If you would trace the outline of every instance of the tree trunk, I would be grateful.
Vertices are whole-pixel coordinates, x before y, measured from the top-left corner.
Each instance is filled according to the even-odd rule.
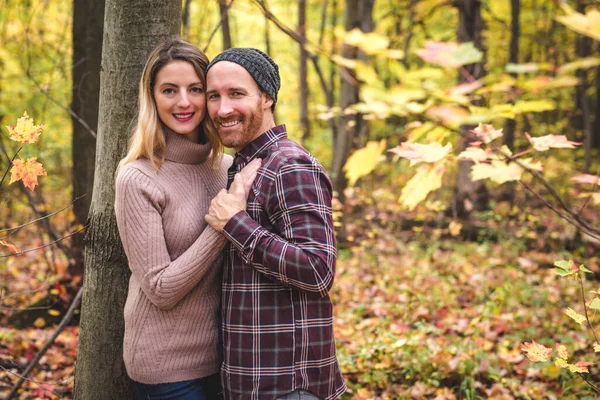
[[[182,28],[184,35],[184,39],[189,42],[190,34],[190,11],[191,1],[193,0],[185,0],[184,3],[182,18]]]
[[[360,138],[364,133],[367,127],[360,114],[353,115],[342,115],[336,132],[333,138],[333,145],[332,176],[335,190],[337,191],[339,200],[344,203],[344,190],[348,184],[343,168],[352,150],[358,147]],[[364,32],[371,32],[373,28],[373,9],[375,0],[347,0],[344,15],[346,32],[358,27]],[[359,90],[358,83],[353,76],[352,71],[341,67],[340,94],[339,102],[342,111],[359,101]],[[343,44],[342,57],[349,59],[365,58],[356,47]]]
[[[149,52],[162,40],[179,35],[181,16],[181,0],[106,0],[106,9],[103,44],[96,174],[90,212],[90,224],[86,237],[86,255],[83,296],[78,353],[75,378],[75,399],[87,400],[104,399],[129,399],[133,398],[122,359],[123,311],[130,274],[119,237],[114,212],[114,173],[119,160],[124,156],[131,122],[135,115],[139,78]]]
[[[308,104],[309,92],[307,74],[307,67],[308,55],[302,44],[299,45],[300,52],[299,67],[300,116],[300,126],[302,143],[310,137],[310,124],[308,112]],[[302,38],[306,39],[306,0],[299,0],[298,5],[298,12],[299,16],[298,25],[298,33]]]
[[[517,64],[519,61],[519,49],[520,27],[520,0],[511,0],[511,37],[509,51],[509,63]],[[507,119],[504,128],[504,137],[503,135],[504,142],[511,151],[514,150],[514,143],[516,124],[516,119]],[[510,74],[516,78],[517,74]]]
[[[227,0],[219,0],[219,6],[221,18],[221,27],[223,43],[223,51],[232,47],[232,43],[228,15],[229,17]]]
[[[583,132],[584,144],[584,172],[589,173],[592,160],[591,154],[592,150],[592,119],[590,115],[590,102],[587,93],[587,80],[588,74],[586,69],[581,69],[576,72],[581,84],[576,86],[576,100],[575,127]],[[584,58],[590,56],[591,40],[587,37],[583,35],[579,35],[576,42],[576,52],[578,58]],[[585,13],[585,6],[581,0],[577,0],[577,11],[581,13]]]
[[[102,50],[103,23],[105,0],[73,0],[73,15],[72,96],[71,110],[95,132],[91,132],[76,119],[72,117],[72,173],[73,199],[84,195],[73,204],[73,208],[76,224],[84,226],[86,223],[91,201],[93,188],[96,138],[94,136],[97,129],[100,79],[100,66]],[[84,246],[83,235],[76,235],[72,237],[71,248],[73,260],[68,271],[72,275],[82,276],[84,266]]]
[[[596,68],[596,76],[595,80],[596,92],[595,117],[594,124],[593,147],[600,150],[600,66]],[[598,43],[597,47],[597,51],[600,55],[600,43]]]
[[[452,203],[452,212],[455,217],[465,218],[474,209],[483,209],[487,207],[488,199],[488,192],[483,181],[473,181],[470,177],[470,172],[473,162],[461,160],[459,163],[458,173]],[[462,0],[455,3],[459,10],[459,24],[457,35],[459,42],[472,42],[479,50],[484,51],[482,34],[483,26],[483,21],[481,15],[481,0]],[[467,82],[471,77],[476,80],[482,78],[485,74],[483,60],[482,62],[465,66],[468,75],[464,74],[459,74],[459,83]],[[461,126],[461,139],[459,148],[461,152],[468,147],[470,140],[468,131],[475,126]]]

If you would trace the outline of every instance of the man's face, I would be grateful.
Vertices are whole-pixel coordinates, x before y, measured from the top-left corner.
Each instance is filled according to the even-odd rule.
[[[233,148],[238,152],[264,132],[272,127],[272,119],[270,114],[266,118],[265,113],[270,113],[270,107],[273,103],[269,96],[261,92],[257,84],[247,70],[238,64],[227,61],[220,61],[212,66],[207,75],[207,100],[208,114],[216,126],[220,139],[224,146]]]

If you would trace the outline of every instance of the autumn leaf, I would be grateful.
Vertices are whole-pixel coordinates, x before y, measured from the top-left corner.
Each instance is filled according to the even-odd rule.
[[[449,142],[444,146],[437,142],[426,144],[403,142],[401,145],[388,150],[389,151],[399,155],[399,156],[410,160],[410,167],[421,162],[434,163],[446,157],[452,150],[452,146]]]
[[[493,125],[480,123],[476,128],[470,131],[473,133],[486,144],[491,142],[496,139],[502,137],[503,135],[502,129],[495,129]]]
[[[480,163],[472,166],[471,171],[471,176],[472,180],[478,180],[489,179],[500,184],[511,181],[518,181],[523,173],[523,169],[515,163],[510,163],[508,164],[503,161],[498,160],[494,160],[489,164]]]
[[[568,359],[568,351],[567,347],[561,344],[557,343],[556,346],[557,353],[558,357],[565,359],[565,360]]]
[[[528,133],[524,133],[536,151],[546,151],[552,148],[575,148],[575,146],[582,144],[580,143],[567,140],[566,135],[547,135],[540,137],[535,138],[530,136]]]
[[[372,55],[385,52],[389,45],[390,39],[373,32],[365,33],[358,28],[354,28],[354,29],[346,33],[343,39],[345,43],[359,48],[367,54]]]
[[[418,57],[427,62],[447,67],[457,68],[463,65],[472,64],[481,61],[483,53],[475,47],[473,43],[469,42],[458,44],[454,42],[443,42],[427,41],[425,44],[425,48],[417,51]]]
[[[575,373],[589,373],[588,366],[592,365],[592,363],[583,361],[580,361],[575,364],[569,364],[568,368],[570,372]]]
[[[476,81],[463,83],[448,90],[448,93],[452,96],[456,96],[465,95],[470,93],[482,87],[484,85],[478,80]]]
[[[596,352],[600,352],[600,344],[596,343],[593,344],[594,352],[598,353]]]
[[[436,190],[442,186],[442,177],[445,171],[445,166],[443,161],[440,165],[423,165],[419,167],[416,174],[410,179],[402,190],[399,202],[405,206],[411,211],[422,201],[425,199],[430,192]]]
[[[566,360],[567,359],[560,358],[556,358],[554,363],[556,367],[561,368],[568,368],[569,364],[570,365]]]
[[[379,142],[372,141],[368,142],[366,146],[354,152],[348,159],[343,169],[345,170],[349,186],[353,186],[359,178],[368,174],[373,171],[379,162],[379,159],[385,148],[386,144],[386,139]]]
[[[19,253],[20,251],[16,246],[12,244],[5,241],[0,240],[0,245],[7,247],[10,249],[12,253]]]
[[[558,69],[558,73],[561,74],[573,72],[580,69],[587,69],[599,66],[600,64],[600,57],[589,57],[585,58],[581,58],[563,65]]]
[[[585,15],[575,11],[569,7],[566,3],[562,3],[561,6],[567,15],[561,16],[554,17],[557,21],[565,25],[572,30],[583,35],[588,36],[600,42],[600,11],[593,9],[586,13]]]
[[[594,298],[588,307],[591,309],[596,310],[600,310],[600,298]]]
[[[11,179],[9,184],[17,181],[22,180],[24,185],[33,192],[38,183],[38,176],[47,176],[46,172],[40,163],[36,161],[37,157],[33,157],[25,161],[21,160],[14,160],[11,170]]]
[[[462,159],[471,160],[477,163],[487,161],[490,156],[489,152],[478,147],[469,147],[458,155],[458,159]]]
[[[25,144],[36,143],[45,125],[43,124],[38,125],[34,125],[33,119],[28,116],[27,112],[24,112],[22,117],[17,120],[16,126],[5,126],[9,130],[10,138],[13,140]]]
[[[534,63],[518,64],[510,63],[505,66],[505,68],[506,72],[515,74],[519,74],[535,72],[539,71],[541,65]]]
[[[572,309],[571,308],[567,308],[567,309],[565,312],[565,314],[571,318],[576,322],[579,324],[581,324],[586,321],[586,317],[578,313]]]
[[[588,174],[581,174],[571,178],[574,182],[582,184],[587,184],[596,185],[600,183],[600,176]]]
[[[550,111],[556,109],[556,103],[552,101],[548,100],[537,100],[533,101],[517,101],[511,109],[517,114],[536,112]]]
[[[427,116],[434,119],[439,119],[445,124],[453,124],[458,125],[464,121],[469,116],[469,112],[463,107],[456,106],[450,105],[442,105],[440,106],[430,107],[426,113]]]
[[[532,340],[532,343],[523,343],[521,350],[525,352],[528,359],[533,362],[546,362],[550,360],[552,353],[552,349],[539,344]]]

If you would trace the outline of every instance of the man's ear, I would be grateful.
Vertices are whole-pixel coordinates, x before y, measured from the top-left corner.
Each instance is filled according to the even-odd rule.
[[[274,103],[272,98],[265,92],[263,92],[263,108],[266,109],[270,109],[273,104]]]

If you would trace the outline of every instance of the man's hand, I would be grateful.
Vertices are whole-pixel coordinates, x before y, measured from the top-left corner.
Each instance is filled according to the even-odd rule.
[[[222,231],[227,222],[238,212],[246,209],[246,203],[249,192],[253,182],[261,165],[261,160],[254,160],[243,168],[241,172],[236,174],[228,192],[224,188],[212,199],[208,214],[205,217],[206,222],[210,225],[217,231]]]

